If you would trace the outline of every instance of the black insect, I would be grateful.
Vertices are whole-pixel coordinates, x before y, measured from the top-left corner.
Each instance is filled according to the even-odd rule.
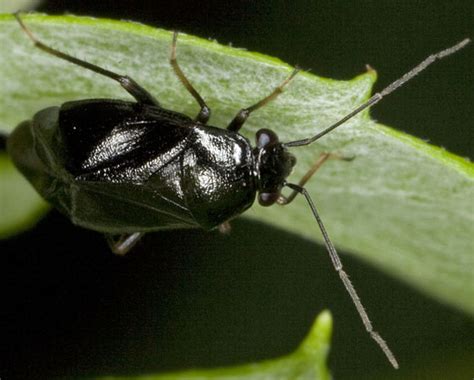
[[[170,62],[175,74],[201,107],[195,119],[161,107],[157,100],[130,77],[117,74],[49,47],[38,40],[16,14],[22,28],[37,47],[50,54],[117,81],[137,101],[133,102],[110,99],[92,99],[69,102],[39,111],[32,120],[19,125],[8,140],[8,150],[18,168],[44,198],[80,226],[108,234],[121,235],[118,239],[108,239],[114,253],[125,254],[148,231],[184,228],[225,229],[229,220],[242,213],[252,205],[256,196],[261,205],[288,204],[300,193],[305,197],[321,231],[332,262],[359,313],[367,331],[378,344],[394,367],[398,369],[398,363],[385,342],[373,328],[356,292],[342,266],[341,262],[321,220],[314,203],[303,186],[328,158],[345,158],[334,154],[323,153],[297,185],[286,181],[297,161],[287,148],[309,145],[363,110],[379,101],[435,61],[459,50],[468,43],[467,39],[452,47],[429,57],[409,72],[340,120],[313,137],[297,141],[281,142],[273,131],[261,128],[256,135],[256,148],[238,132],[251,113],[276,98],[297,73],[297,68],[269,95],[250,107],[240,110],[225,130],[207,125],[211,110],[183,73],[176,59],[177,32],[173,34]],[[287,197],[280,193],[285,186],[293,191]]]

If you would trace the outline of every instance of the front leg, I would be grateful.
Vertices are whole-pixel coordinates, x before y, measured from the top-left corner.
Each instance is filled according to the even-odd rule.
[[[336,153],[323,152],[316,161],[307,172],[300,180],[297,185],[302,188],[307,182],[321,167],[328,159],[337,159],[346,161],[350,161],[355,158],[352,156],[347,157]],[[281,205],[285,205],[291,203],[299,192],[294,189],[287,198],[286,196],[280,195],[277,201],[277,203]]]

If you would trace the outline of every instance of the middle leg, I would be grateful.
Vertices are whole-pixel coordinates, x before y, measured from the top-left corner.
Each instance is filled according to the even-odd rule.
[[[275,88],[271,94],[249,107],[240,110],[228,126],[227,129],[235,132],[239,131],[249,116],[251,112],[252,112],[264,106],[271,101],[275,99],[278,95],[282,93],[284,88],[295,76],[299,72],[300,68],[295,68],[289,76]]]
[[[177,61],[176,54],[176,48],[177,42],[178,32],[175,31],[173,35],[172,45],[171,48],[170,63],[176,75],[181,82],[198,103],[201,108],[195,120],[203,124],[206,124],[210,117],[211,110],[207,105],[204,100],[199,93],[195,89],[185,75],[181,69]]]
[[[126,234],[121,234],[118,238],[114,238],[114,236],[107,234],[105,236],[108,244],[113,253],[117,255],[122,256],[129,252],[143,236],[145,234],[137,231],[136,233]]]

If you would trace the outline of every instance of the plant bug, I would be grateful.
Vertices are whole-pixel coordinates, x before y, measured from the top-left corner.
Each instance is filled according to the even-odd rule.
[[[110,247],[116,254],[126,254],[146,232],[179,228],[228,229],[228,221],[247,210],[257,197],[261,206],[287,205],[299,194],[304,196],[319,227],[331,260],[354,304],[368,333],[378,344],[394,368],[398,368],[397,360],[382,337],[375,331],[359,298],[345,271],[320,217],[315,204],[305,188],[305,184],[327,159],[344,157],[324,152],[297,184],[285,181],[297,161],[289,151],[290,148],[309,145],[333,130],[363,110],[375,104],[419,73],[436,60],[454,53],[471,41],[466,39],[450,48],[429,56],[417,66],[341,119],[312,137],[288,142],[280,142],[277,135],[269,129],[260,129],[256,135],[256,148],[238,132],[252,113],[276,98],[297,74],[297,68],[267,96],[249,107],[241,109],[225,129],[208,126],[210,109],[182,71],[176,59],[177,31],[172,36],[170,63],[177,77],[200,106],[199,114],[194,118],[163,108],[155,98],[131,78],[110,71],[57,50],[39,41],[16,14],[20,26],[37,47],[45,52],[116,81],[135,98],[135,102],[110,99],[92,99],[69,102],[39,111],[32,120],[21,123],[9,138],[7,148],[15,164],[41,195],[78,225],[107,234]],[[292,190],[286,197],[281,192],[286,187]]]

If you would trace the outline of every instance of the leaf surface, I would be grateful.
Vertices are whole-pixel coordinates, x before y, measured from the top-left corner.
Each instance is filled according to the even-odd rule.
[[[204,370],[189,370],[181,372],[162,374],[137,376],[131,377],[117,377],[113,376],[101,378],[99,380],[200,380],[210,379],[231,380],[286,380],[290,379],[307,380],[328,380],[331,378],[325,364],[329,350],[329,342],[332,331],[332,319],[331,315],[328,311],[324,311],[317,318],[310,332],[298,348],[292,353],[286,356],[257,363],[252,363],[234,367],[223,368]]]
[[[474,168],[472,163],[413,137],[376,123],[365,112],[311,146],[292,149],[298,159],[298,164],[289,181],[297,182],[324,150],[356,157],[352,162],[330,161],[306,184],[337,247],[345,249],[444,302],[474,314],[473,238],[474,234]],[[192,116],[198,113],[198,105],[178,81],[168,63],[171,33],[136,23],[70,16],[25,15],[24,20],[39,38],[57,48],[116,72],[129,75],[155,95],[163,106]],[[7,133],[23,120],[32,117],[39,109],[75,99],[107,97],[129,99],[128,94],[113,81],[60,60],[34,48],[11,15],[2,15],[0,19],[0,71],[1,85],[0,130]],[[224,128],[240,108],[253,104],[269,93],[292,69],[277,59],[181,34],[178,43],[178,57],[181,67],[212,109],[210,124]],[[350,81],[336,81],[317,77],[308,73],[299,74],[282,96],[250,117],[242,132],[252,141],[258,128],[271,128],[279,135],[281,142],[309,137],[340,118],[368,98],[377,75],[371,70]],[[27,227],[38,214],[39,203],[24,181],[11,180],[12,172],[2,164],[0,194],[2,215],[9,215],[0,226],[3,236]],[[264,208],[255,205],[245,216],[267,222],[321,242],[321,236],[304,199],[298,199],[289,206]],[[14,195],[29,192],[28,201],[13,203]],[[8,201],[9,213],[4,214]]]

